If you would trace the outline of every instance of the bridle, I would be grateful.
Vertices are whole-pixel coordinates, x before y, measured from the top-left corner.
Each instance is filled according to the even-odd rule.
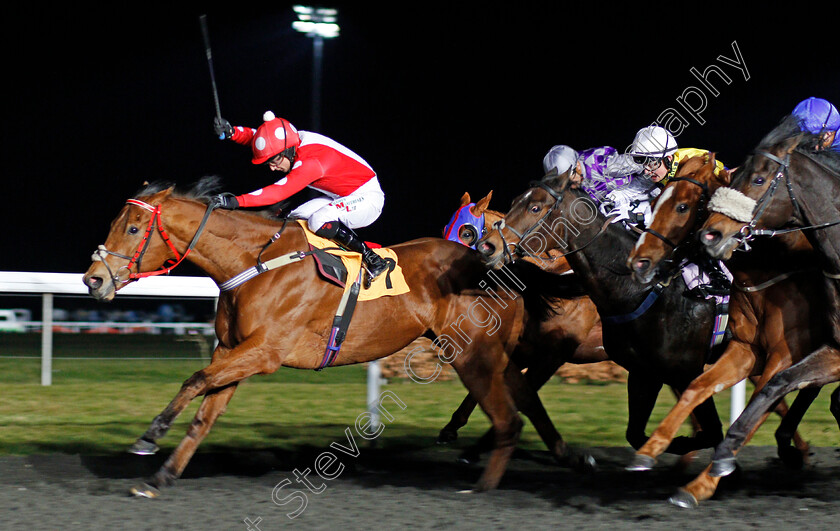
[[[760,219],[771,202],[774,195],[782,178],[784,178],[785,182],[793,207],[795,213],[801,217],[802,210],[797,201],[792,188],[789,172],[790,160],[790,152],[786,153],[783,159],[769,152],[760,149],[756,153],[778,164],[779,167],[768,188],[756,202],[751,219],[748,224],[741,228],[739,232],[740,238],[743,242],[748,242],[756,236],[765,235],[771,235],[779,234],[786,231],[759,229],[756,228]]]
[[[127,199],[126,204],[135,206],[152,213],[142,239],[132,257],[108,250],[104,245],[99,245],[92,255],[92,260],[102,262],[116,287],[146,277],[167,274],[184,261],[195,245],[216,205],[211,202],[208,206],[194,236],[183,254],[179,252],[171,241],[163,225],[161,211],[161,205],[154,206],[137,199]],[[151,235],[156,229],[175,257],[167,259],[159,270],[140,273],[142,259],[149,247]],[[128,263],[113,271],[105,259],[108,255],[127,260]],[[128,277],[124,280],[119,277],[123,270],[128,271]],[[137,272],[132,272],[133,266]]]
[[[701,215],[707,204],[710,197],[708,185],[707,184],[692,178],[686,177],[673,177],[669,179],[669,183],[679,181],[685,181],[694,184],[702,189],[701,203],[697,213]],[[677,248],[679,244],[677,244],[664,235],[653,229],[645,227],[642,232],[651,234],[662,241],[673,249]]]
[[[506,223],[504,218],[493,224],[493,229],[497,230],[502,241],[503,247],[503,254],[505,262],[514,262],[514,254],[543,260],[543,258],[535,255],[521,245],[523,241],[541,227],[544,222],[558,209],[560,204],[563,199],[563,195],[570,185],[571,181],[566,181],[559,191],[554,190],[546,180],[530,182],[530,189],[543,188],[554,200],[553,205],[547,210],[544,215],[521,233]],[[590,239],[586,244],[574,250],[553,257],[548,256],[549,261],[553,261],[558,259],[583,250],[602,234],[613,220],[615,216],[608,218],[597,234]],[[518,241],[513,246],[512,250],[505,237],[503,230],[506,228],[518,237]]]

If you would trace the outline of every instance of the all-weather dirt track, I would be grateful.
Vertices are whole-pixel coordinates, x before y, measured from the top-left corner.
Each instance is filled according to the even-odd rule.
[[[632,455],[631,448],[596,448],[589,450],[599,463],[596,473],[585,474],[556,466],[543,452],[517,453],[498,490],[484,493],[464,493],[480,473],[480,466],[457,463],[458,449],[446,446],[405,449],[360,448],[358,458],[342,457],[343,471],[336,479],[325,481],[310,470],[324,448],[305,448],[292,453],[263,450],[198,453],[175,486],[165,489],[157,499],[133,498],[128,489],[155,471],[167,455],[142,457],[126,454],[95,456],[59,454],[0,458],[0,529],[131,529],[272,530],[290,526],[308,529],[752,529],[837,529],[840,516],[840,448],[813,448],[809,465],[800,471],[790,471],[777,462],[773,447],[746,447],[739,457],[740,471],[720,487],[715,497],[690,510],[670,505],[666,499],[708,463],[710,451],[701,452],[687,470],[677,471],[674,456],[665,456],[651,473],[631,473],[622,469]],[[307,505],[294,520],[286,514],[301,508],[300,497],[291,497],[286,505],[277,504],[296,490],[306,493]],[[322,491],[313,493],[295,479],[295,470],[303,474],[308,467],[310,485]],[[290,479],[291,485],[276,488]]]

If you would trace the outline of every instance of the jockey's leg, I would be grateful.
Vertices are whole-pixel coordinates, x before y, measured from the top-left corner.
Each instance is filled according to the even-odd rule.
[[[340,221],[331,221],[323,224],[320,228],[315,231],[316,235],[335,241],[344,248],[350,251],[357,252],[361,254],[367,274],[365,281],[365,288],[369,287],[373,280],[388,269],[388,263],[366,245],[364,241],[356,235],[354,231],[345,225]]]

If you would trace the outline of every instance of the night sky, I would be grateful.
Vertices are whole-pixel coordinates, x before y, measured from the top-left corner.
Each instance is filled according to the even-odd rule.
[[[737,165],[767,132],[804,97],[819,96],[840,104],[840,57],[835,30],[812,9],[805,16],[773,15],[768,4],[759,12],[736,16],[711,12],[626,8],[542,6],[515,13],[511,4],[478,3],[469,8],[427,3],[401,3],[389,13],[377,14],[373,8],[332,4],[339,8],[340,38],[325,42],[321,131],[360,154],[376,169],[386,195],[385,212],[372,226],[358,231],[367,239],[387,245],[425,236],[438,236],[465,190],[477,198],[494,189],[492,207],[504,211],[529,181],[542,176],[541,158],[552,145],[563,143],[581,149],[608,144],[624,151],[638,129],[652,123],[668,107],[680,111],[688,125],[677,138],[681,146],[711,149],[729,166]],[[215,112],[198,16],[207,13],[222,115],[235,125],[257,126],[268,109],[306,131],[311,125],[312,40],[292,30],[292,4],[256,10],[249,3],[246,9],[52,9],[17,8],[3,15],[4,121],[2,136],[4,183],[1,269],[15,271],[83,272],[96,245],[104,241],[110,221],[144,181],[166,179],[185,186],[208,174],[220,175],[230,193],[246,193],[274,181],[279,176],[250,163],[250,149],[216,139],[211,126]],[[728,76],[729,83],[712,73],[708,78],[717,96],[691,74],[691,67],[702,73],[715,64]],[[707,108],[692,117],[677,100],[699,107],[702,93]],[[735,42],[748,74],[718,58],[736,59]]]

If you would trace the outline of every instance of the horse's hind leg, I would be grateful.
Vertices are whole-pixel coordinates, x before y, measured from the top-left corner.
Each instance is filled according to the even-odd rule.
[[[219,416],[224,412],[236,389],[238,384],[232,384],[227,387],[209,392],[205,396],[184,438],[168,459],[149,481],[133,487],[130,492],[136,496],[147,497],[156,497],[161,487],[171,485],[181,474],[200,443],[207,434]]]
[[[797,429],[805,413],[821,391],[820,387],[804,389],[798,393],[791,406],[787,407],[783,398],[778,404],[775,410],[782,418],[775,435],[779,457],[786,466],[797,469],[802,467],[807,461],[809,446],[807,442],[798,434]]]
[[[495,447],[481,476],[474,487],[475,491],[484,491],[496,488],[502,477],[518,440],[523,424],[517,413],[514,401],[509,392],[504,379],[504,368],[507,364],[507,359],[500,347],[496,349],[486,348],[479,355],[475,352],[482,347],[475,345],[473,353],[464,352],[453,362],[453,366],[471,395],[478,398],[478,402],[482,409],[490,418],[495,435]]]

